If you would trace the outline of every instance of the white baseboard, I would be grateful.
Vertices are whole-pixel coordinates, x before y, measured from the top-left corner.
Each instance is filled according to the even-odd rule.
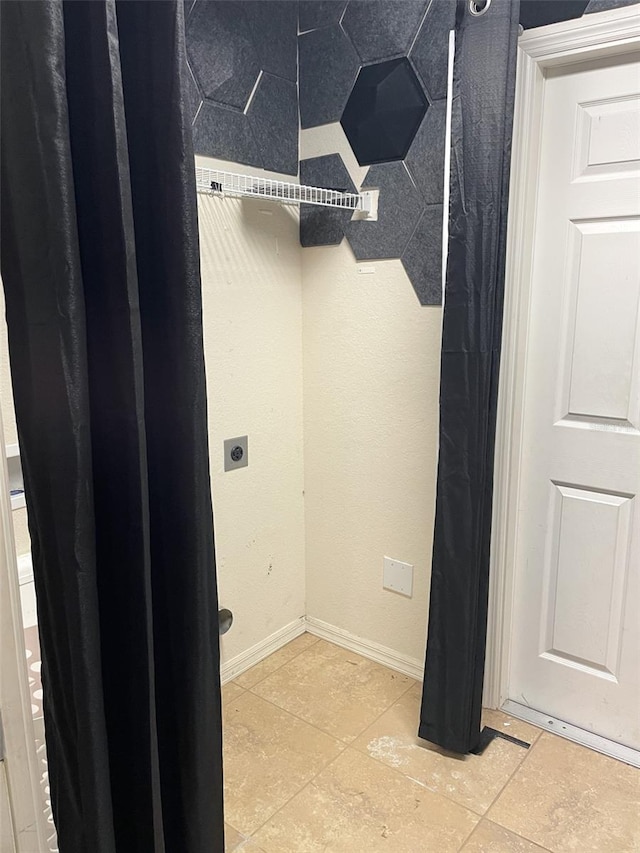
[[[401,654],[393,650],[372,641],[361,638],[343,629],[334,626],[321,620],[311,617],[305,617],[305,625],[306,631],[387,667],[422,682],[424,671],[424,662]]]
[[[373,661],[422,682],[424,671],[424,662],[404,655],[372,641],[361,638],[347,631],[312,617],[300,617],[281,628],[263,640],[236,656],[223,663],[220,671],[222,684],[227,683],[257,664],[305,632],[324,639]],[[21,586],[30,582],[26,572],[21,572]],[[35,620],[29,620],[29,624],[36,624]]]
[[[305,617],[300,617],[277,631],[245,651],[225,662],[221,666],[221,684],[227,683],[255,665],[291,641],[305,632]]]

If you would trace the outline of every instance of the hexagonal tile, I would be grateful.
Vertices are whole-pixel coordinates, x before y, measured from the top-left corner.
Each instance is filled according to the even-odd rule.
[[[588,0],[565,0],[565,2],[558,2],[558,0],[522,0],[519,12],[519,20],[524,29],[534,28],[540,26],[544,26],[566,20],[579,18],[588,8]]]
[[[442,305],[442,227],[443,205],[427,206],[401,258],[403,264],[421,305]]]
[[[428,0],[405,0],[399,5],[398,0],[350,0],[342,21],[342,26],[351,39],[363,63],[374,62],[405,54],[414,38],[428,4]]]
[[[248,118],[244,113],[221,106],[205,99],[193,127],[194,153],[218,158],[232,162],[262,167],[262,158]]]
[[[263,71],[297,82],[297,4],[288,0],[242,0],[242,9],[246,17],[258,55],[260,66]]]
[[[343,15],[346,5],[346,0],[311,0],[300,0],[299,5],[299,32],[303,33],[326,26],[339,23]]]
[[[395,258],[400,258],[405,250],[423,209],[423,201],[420,193],[414,185],[404,165],[400,162],[372,166],[362,187],[379,188],[378,211],[378,221],[352,221],[348,223],[346,230],[347,237],[357,260]]]
[[[411,66],[406,57],[363,67],[360,71],[342,116],[341,124],[360,165],[367,165],[404,159],[428,107],[428,102]]]
[[[187,50],[190,63],[201,91],[207,99],[239,109],[244,109],[260,72],[260,66],[249,27],[241,3],[229,2],[222,0],[198,0],[188,19],[186,33]]]
[[[585,14],[595,13],[601,11],[606,11],[623,7],[637,4],[640,0],[590,0],[585,10]]]
[[[442,202],[444,194],[444,167],[446,116],[446,101],[438,101],[431,105],[417,133],[409,151],[405,159],[405,163],[416,185],[422,191],[426,204],[437,204]]]
[[[262,157],[263,167],[271,171],[293,175],[298,174],[298,100],[296,83],[264,72],[248,109],[247,115]]]
[[[447,98],[448,46],[449,31],[455,28],[456,3],[446,0],[434,0],[428,10],[412,48],[409,57],[426,89],[431,101]]]
[[[334,25],[303,34],[299,38],[299,86],[301,125],[303,129],[332,122],[339,120],[359,70],[359,60],[354,48],[340,26]]]
[[[345,234],[345,229],[352,217],[352,210],[334,209],[302,204],[300,214],[300,242],[303,247],[334,245],[340,244]],[[346,192],[358,192],[339,154],[331,154],[300,161],[300,184],[336,189]]]

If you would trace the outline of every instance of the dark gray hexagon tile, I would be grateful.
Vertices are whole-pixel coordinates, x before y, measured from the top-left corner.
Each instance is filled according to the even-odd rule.
[[[221,106],[205,99],[196,119],[193,129],[194,150],[196,154],[214,157],[233,162],[262,167],[262,158],[248,118],[244,113]]]
[[[368,63],[405,55],[413,40],[426,10],[428,0],[354,0],[350,0],[342,21],[342,27],[349,36],[364,63]]]
[[[446,98],[447,92],[448,48],[449,31],[455,28],[456,0],[432,0],[419,32],[410,52],[409,57],[431,100],[438,100]]]
[[[303,247],[323,246],[340,244],[345,235],[345,229],[351,219],[352,211],[302,204],[300,214],[300,242]],[[321,187],[355,193],[357,191],[339,154],[331,154],[300,161],[300,184]]]
[[[346,6],[346,0],[300,0],[299,5],[299,32],[302,33],[340,22]]]
[[[589,1],[584,14],[589,14],[638,4],[639,0],[589,0]]]
[[[225,0],[198,0],[189,17],[186,30],[186,41],[189,60],[202,93],[208,100],[243,110],[253,89],[261,69],[251,33],[245,15],[242,2],[229,2]]]
[[[402,256],[401,260],[421,305],[441,305],[442,301],[442,222],[443,208],[441,204],[427,206]]]
[[[416,185],[420,189],[427,204],[437,204],[442,202],[444,193],[444,169],[446,114],[446,101],[442,100],[432,104],[423,120],[405,160],[406,165]]]
[[[378,211],[378,221],[352,221],[347,225],[346,234],[352,249],[357,260],[400,258],[405,250],[422,212],[424,204],[420,193],[414,185],[402,162],[394,162],[371,166],[362,188],[379,188]]]
[[[202,97],[188,63],[185,63],[184,80],[186,100],[191,122],[193,123],[202,102]]]
[[[303,34],[299,38],[299,82],[301,125],[303,129],[338,121],[341,116],[359,69],[359,59],[354,48],[340,26],[334,25]]]
[[[241,5],[249,26],[262,70],[297,83],[297,4],[291,0],[242,0]],[[235,0],[236,6],[239,0]]]
[[[294,175],[298,174],[298,100],[296,83],[264,72],[260,80],[247,112],[247,116],[260,152],[264,168],[271,171]]]

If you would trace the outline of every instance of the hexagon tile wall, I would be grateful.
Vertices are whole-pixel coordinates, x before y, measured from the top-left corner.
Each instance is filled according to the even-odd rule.
[[[360,188],[379,188],[378,221],[339,221],[332,210],[303,215],[302,245],[330,245],[339,242],[341,228],[358,260],[400,258],[422,305],[441,304],[442,212],[444,189],[444,151],[448,56],[448,34],[455,24],[455,0],[354,0],[348,2],[301,0],[299,50],[300,119],[303,129],[340,121],[359,165],[371,165]],[[316,184],[334,188],[346,170],[338,154],[301,162],[301,174],[313,174]]]
[[[298,131],[340,121],[357,160],[369,169],[360,186],[380,189],[377,222],[353,221],[344,212],[303,206],[301,213],[301,245],[306,246],[336,245],[346,236],[357,259],[400,258],[422,305],[441,303],[442,203],[449,30],[454,27],[457,0],[184,0],[189,71],[187,95],[193,118],[193,134],[196,153],[301,177],[302,182],[338,189],[356,189],[338,152],[326,151],[323,156],[298,162]],[[636,0],[522,0],[521,21],[527,26],[633,4]]]
[[[298,63],[297,54],[298,4],[289,0],[185,0],[186,38],[189,73],[189,98],[193,119],[193,139],[196,153],[264,168],[270,171],[292,175],[298,175]]]
[[[336,245],[346,236],[357,259],[400,258],[422,304],[440,304],[445,110],[449,31],[454,25],[456,0],[236,0],[185,0],[189,98],[193,119],[195,153],[299,176],[303,182],[340,189],[356,189],[337,151],[298,163],[299,125],[304,129],[341,121],[356,157],[362,165],[371,165],[361,186],[379,188],[378,222],[353,221],[341,211],[301,208],[301,242],[303,246]]]

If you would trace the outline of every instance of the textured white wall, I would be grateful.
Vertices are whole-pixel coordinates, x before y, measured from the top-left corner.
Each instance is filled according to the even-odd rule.
[[[303,457],[302,430],[302,330],[301,263],[297,210],[257,200],[222,199],[199,195],[199,207],[210,445],[220,602],[235,613],[234,627],[222,640],[223,662],[241,653],[305,613]],[[223,473],[223,439],[246,434],[249,438],[249,467]],[[216,167],[215,161],[197,157],[199,165]],[[227,170],[247,172],[248,168],[217,164]]]
[[[340,247],[303,249],[303,295],[305,486],[307,614],[410,657],[423,660],[426,637],[435,487],[441,326],[441,308],[421,307],[399,260],[357,263],[345,240]],[[382,562],[386,555],[415,565],[413,598],[409,599],[382,589]]]
[[[348,246],[300,250],[296,210],[264,202],[199,197],[199,205],[210,444],[220,602],[235,612],[235,627],[222,639],[223,661],[238,655],[305,613],[419,661],[425,652],[435,485],[441,309],[421,308],[399,260],[358,264]],[[414,594],[410,600],[382,589],[382,557],[386,555],[415,564]],[[4,324],[0,324],[0,373],[6,441],[15,441]],[[248,433],[250,467],[223,473],[222,440]],[[18,553],[28,550],[25,510],[16,512]],[[198,158],[200,164],[216,167],[216,161]]]

